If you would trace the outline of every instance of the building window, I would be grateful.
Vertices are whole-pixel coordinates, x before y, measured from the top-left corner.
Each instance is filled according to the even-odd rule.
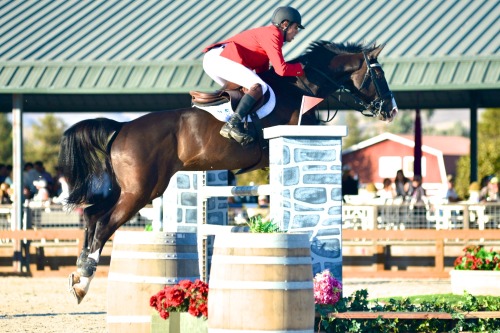
[[[403,157],[403,171],[406,177],[413,177],[414,175],[414,157],[412,156],[407,156]],[[426,158],[423,156],[421,160],[421,176],[424,177],[426,176]]]
[[[391,179],[395,177],[398,170],[402,169],[402,158],[399,156],[383,156],[379,158],[379,164],[378,168],[379,172],[379,177],[382,178],[391,178]],[[406,171],[405,174],[406,176]]]

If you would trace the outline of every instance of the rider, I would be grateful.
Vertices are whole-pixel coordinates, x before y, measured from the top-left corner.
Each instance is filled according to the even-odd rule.
[[[281,76],[303,76],[303,66],[299,63],[286,63],[283,56],[282,49],[284,42],[291,42],[300,30],[305,28],[301,25],[301,14],[294,8],[286,6],[277,8],[272,15],[272,25],[247,30],[221,42],[210,45],[203,50],[205,54],[203,61],[204,71],[217,83],[222,86],[229,82],[238,84],[248,90],[239,103],[234,113],[226,124],[221,128],[220,134],[227,138],[231,138],[243,145],[250,143],[253,139],[250,135],[241,132],[237,125],[250,111],[255,104],[267,91],[267,85],[257,74],[269,70],[269,62],[273,65],[275,72]]]

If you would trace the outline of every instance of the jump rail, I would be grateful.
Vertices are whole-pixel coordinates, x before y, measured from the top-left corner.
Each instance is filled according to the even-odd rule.
[[[200,189],[199,192],[203,198],[216,197],[246,196],[270,195],[272,191],[272,188],[270,184],[264,184],[266,185],[250,186],[205,186]]]

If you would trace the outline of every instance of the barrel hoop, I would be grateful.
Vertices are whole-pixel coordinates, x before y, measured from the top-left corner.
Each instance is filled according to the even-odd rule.
[[[136,232],[132,231],[125,231],[120,233],[115,234],[113,242],[120,244],[124,243],[127,244],[139,244],[143,245],[166,244],[189,245],[195,245],[197,242],[197,237],[195,233],[164,233],[144,232],[140,231]]]
[[[220,248],[214,247],[213,254],[214,256],[219,255],[246,256],[250,256],[289,257],[311,257],[311,252],[310,247],[302,248],[253,248],[255,247],[247,248]]]
[[[212,264],[218,263],[227,264],[247,264],[278,265],[311,265],[311,257],[275,257],[253,256],[229,256],[218,255],[212,257]]]
[[[174,277],[152,276],[141,276],[129,274],[124,274],[113,272],[108,272],[108,280],[115,281],[124,282],[139,283],[162,284],[166,285],[175,284],[182,280],[189,280],[194,281],[200,278],[199,276],[193,277]]]
[[[141,316],[135,315],[137,316],[129,315],[122,316],[116,315],[107,315],[106,319],[107,323],[115,324],[124,323],[150,323],[151,319],[151,316]]]
[[[234,233],[231,237],[220,241],[216,237],[215,242],[215,248],[286,248],[310,248],[310,243],[307,237],[276,237],[275,234],[267,234],[268,237],[260,237],[258,239],[251,236],[256,234]],[[265,234],[257,234],[260,236]],[[289,236],[291,234],[283,234]]]
[[[198,260],[198,253],[173,253],[151,252],[129,251],[121,251],[113,250],[112,255],[111,253],[112,258],[117,259],[169,259],[192,260]]]
[[[217,280],[212,279],[209,284],[211,289],[229,289],[233,290],[237,289],[250,290],[290,290],[313,289],[313,281],[301,281],[297,282],[277,281],[239,281]]]

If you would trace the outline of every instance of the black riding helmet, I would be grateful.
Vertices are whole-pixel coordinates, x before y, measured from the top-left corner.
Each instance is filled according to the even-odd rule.
[[[289,24],[296,23],[297,23],[300,29],[304,29],[304,28],[301,24],[301,16],[300,14],[295,8],[287,6],[283,6],[285,7],[278,7],[274,12],[272,18],[272,22],[274,26],[280,27],[280,25],[283,21],[287,20],[291,23]]]

